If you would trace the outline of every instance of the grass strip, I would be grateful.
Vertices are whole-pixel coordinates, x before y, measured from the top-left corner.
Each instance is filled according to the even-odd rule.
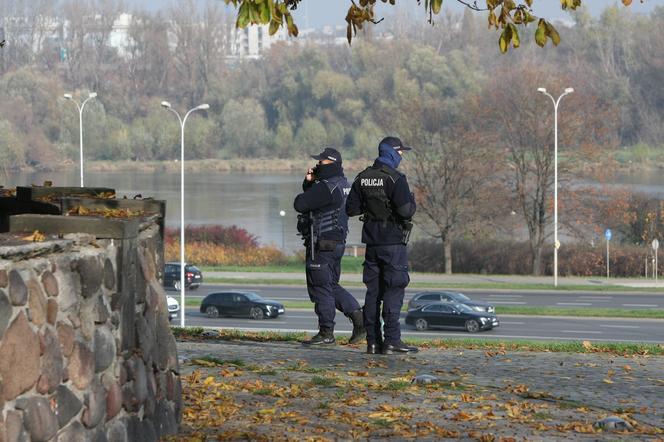
[[[423,282],[411,281],[408,288],[435,289],[494,289],[517,290],[535,290],[558,291],[562,292],[569,291],[616,292],[645,292],[649,293],[664,292],[664,289],[656,288],[592,285],[579,285],[581,284],[559,285],[557,288],[550,284],[521,283],[455,283]],[[303,275],[302,279],[250,278],[205,277],[205,282],[208,283],[238,285],[262,285],[295,286],[302,287],[305,282]],[[366,287],[361,281],[343,281],[343,285],[347,287]]]
[[[548,352],[593,353],[605,353],[625,356],[642,355],[664,355],[664,344],[612,343],[577,341],[551,341],[517,340],[501,341],[493,339],[473,338],[450,338],[444,339],[406,338],[405,342],[422,348],[439,349],[452,349],[481,350],[495,352],[518,351]],[[259,342],[300,342],[306,338],[307,333],[257,332],[250,332],[230,329],[217,330],[210,332],[201,327],[182,328],[178,327],[171,327],[176,338],[181,341],[192,340],[239,340]],[[347,338],[341,336],[336,340],[341,344],[347,343]]]
[[[568,308],[544,307],[497,306],[496,311],[497,315],[503,314],[510,315],[539,316],[562,316],[585,317],[624,318],[660,319],[664,319],[664,309],[637,309],[601,308]]]
[[[560,307],[535,307],[513,306],[496,306],[496,314],[534,316],[555,316],[586,317],[623,318],[664,319],[664,309],[630,309],[608,308],[582,308]],[[304,301],[286,301],[282,303],[286,309],[309,309],[313,310],[313,302]],[[200,306],[201,299],[186,299],[186,307],[196,307]],[[402,311],[407,311],[407,306],[403,305]]]
[[[304,262],[299,259],[290,257],[287,264],[258,266],[199,266],[203,272],[209,271],[224,272],[241,272],[264,273],[303,273],[305,266]],[[362,257],[344,256],[341,261],[341,267],[342,273],[362,273],[364,258]]]

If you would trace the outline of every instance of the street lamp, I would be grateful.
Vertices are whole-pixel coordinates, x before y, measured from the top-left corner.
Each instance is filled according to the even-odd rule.
[[[80,106],[77,101],[73,99],[72,94],[68,93],[64,93],[64,98],[71,101],[76,105],[79,112],[79,122],[80,160],[80,186],[83,187],[84,185],[84,181],[83,172],[84,168],[83,161],[83,137],[82,114],[83,110],[86,103],[91,99],[97,97],[97,92],[89,92],[87,100],[86,98]]]
[[[282,236],[282,251],[286,252],[285,251],[285,239],[284,222],[284,218],[286,214],[287,213],[283,210],[280,210],[279,214],[281,218]]]
[[[563,94],[559,96],[557,100],[543,88],[538,88],[537,91],[549,97],[554,105],[554,286],[558,287],[558,250],[560,246],[558,239],[558,106],[562,97],[575,91],[573,88],[566,88]]]
[[[191,109],[186,113],[184,118],[180,117],[179,113],[172,108],[170,103],[166,101],[162,101],[161,106],[174,113],[177,117],[181,127],[181,178],[180,219],[180,271],[181,323],[181,327],[185,327],[185,254],[185,238],[184,215],[184,130],[186,121],[188,117],[193,111],[200,110],[205,110],[209,109],[209,104],[203,104]]]

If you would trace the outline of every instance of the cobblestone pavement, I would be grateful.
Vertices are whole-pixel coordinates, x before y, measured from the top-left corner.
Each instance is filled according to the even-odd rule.
[[[477,350],[446,350],[428,349],[411,356],[372,356],[348,345],[312,350],[296,343],[266,342],[208,341],[178,343],[185,394],[183,425],[178,439],[188,438],[273,440],[406,439],[431,440],[453,439],[489,441],[534,440],[664,440],[664,357],[647,356],[625,357],[602,354],[580,354],[537,352],[488,352]],[[623,431],[600,431],[592,425],[607,416],[617,416],[633,426]],[[426,374],[438,378],[429,384],[412,382],[415,377]]]

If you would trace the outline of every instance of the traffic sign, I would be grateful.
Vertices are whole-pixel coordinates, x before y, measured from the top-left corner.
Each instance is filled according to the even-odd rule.
[[[611,229],[606,229],[605,233],[605,237],[607,240],[607,241],[611,240],[612,236],[612,232]]]
[[[653,240],[651,245],[652,245],[653,250],[657,250],[659,247],[659,241],[656,239]]]

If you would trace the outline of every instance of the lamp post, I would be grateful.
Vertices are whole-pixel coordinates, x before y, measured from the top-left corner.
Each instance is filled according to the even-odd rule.
[[[554,105],[554,286],[558,287],[558,250],[560,246],[558,239],[558,106],[562,97],[575,91],[573,88],[566,88],[563,94],[559,96],[557,100],[549,94],[545,88],[538,88],[537,91],[549,97]]]
[[[284,218],[286,214],[287,213],[283,210],[280,210],[279,214],[281,218],[282,242],[282,251],[286,252],[285,251],[285,239],[284,222]]]
[[[76,105],[79,112],[79,128],[80,160],[80,186],[84,188],[84,177],[83,142],[83,137],[82,114],[85,104],[91,99],[97,96],[97,92],[89,92],[87,100],[86,98],[80,106],[77,101],[73,99],[72,94],[68,93],[64,93],[64,98],[71,101]]]
[[[177,117],[181,127],[181,159],[180,163],[181,167],[180,174],[181,181],[180,196],[180,256],[180,281],[181,327],[185,327],[185,252],[185,236],[184,213],[184,130],[187,118],[193,111],[200,110],[205,110],[209,109],[209,104],[203,104],[191,109],[185,114],[184,119],[180,117],[179,113],[172,108],[170,103],[162,100],[161,105],[168,110],[174,113]]]

